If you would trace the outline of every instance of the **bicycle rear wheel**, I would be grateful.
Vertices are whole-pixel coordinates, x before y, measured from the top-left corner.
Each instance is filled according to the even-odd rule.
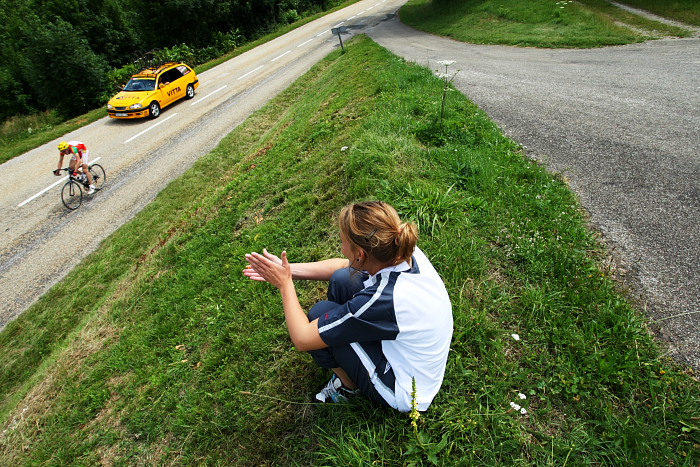
[[[89,167],[90,173],[92,177],[94,186],[95,186],[96,190],[100,190],[104,184],[106,180],[106,173],[102,166],[98,164],[94,164]]]
[[[81,206],[83,193],[80,184],[70,179],[63,187],[61,195],[63,203],[69,210],[74,210]]]

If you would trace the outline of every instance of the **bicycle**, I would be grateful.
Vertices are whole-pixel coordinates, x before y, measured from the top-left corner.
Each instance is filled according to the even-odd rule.
[[[57,169],[54,173],[59,173],[63,171],[67,172],[70,177],[62,189],[61,196],[63,204],[70,210],[75,210],[81,206],[83,195],[83,187],[89,190],[89,183],[85,174],[82,174],[82,167],[78,172],[74,172],[69,168]],[[94,185],[96,191],[100,190],[106,181],[106,173],[103,167],[98,164],[93,164],[89,166],[89,171],[92,176]]]

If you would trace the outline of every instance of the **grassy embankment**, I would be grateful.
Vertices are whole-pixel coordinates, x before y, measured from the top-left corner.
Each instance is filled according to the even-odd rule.
[[[586,217],[565,183],[531,161],[482,112],[459,93],[449,92],[444,120],[438,119],[444,84],[429,70],[400,60],[363,37],[330,56],[223,140],[220,146],[162,192],[150,206],[111,237],[47,295],[0,334],[3,358],[0,364],[0,464],[5,465],[451,465],[697,465],[700,460],[700,385],[688,372],[663,358],[639,315],[616,290],[605,252],[586,226]],[[292,260],[309,261],[340,254],[334,216],[349,201],[379,197],[396,205],[404,216],[420,222],[421,244],[445,279],[454,304],[455,332],[444,387],[414,431],[407,415],[375,408],[360,399],[347,406],[317,406],[306,403],[330,375],[316,368],[307,355],[291,349],[277,292],[267,284],[249,282],[241,274],[244,253],[266,247],[275,253],[286,248]],[[298,290],[304,307],[323,297],[323,283],[299,283]],[[521,404],[528,414],[513,411],[510,402]]]
[[[424,0],[411,0],[401,11],[401,20],[412,27],[458,40],[478,44],[494,44],[557,48],[586,48],[626,44],[669,36],[686,37],[692,34],[689,30],[644,18],[616,7],[604,0],[583,0],[573,1],[533,0],[529,1],[509,0],[478,2],[459,2]],[[697,24],[697,18],[700,13],[700,3],[689,0],[684,1],[683,8],[672,8],[657,6],[655,2],[638,0],[625,2],[631,5],[644,3],[647,9],[690,24]]]

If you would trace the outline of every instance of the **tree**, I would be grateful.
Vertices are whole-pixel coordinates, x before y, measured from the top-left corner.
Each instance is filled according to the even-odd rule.
[[[38,23],[37,17],[23,0],[0,0],[0,119],[4,120],[9,117],[20,114],[31,113],[36,110],[36,102],[27,83],[22,78],[22,71],[25,60],[24,53],[30,33],[37,28],[33,25]]]
[[[61,19],[56,19],[56,23],[49,23],[44,28],[37,30],[30,41],[26,56],[24,76],[42,105],[48,109],[54,109],[66,116],[73,116],[100,106],[99,97],[105,85],[105,78],[109,69],[106,60],[93,52],[90,48],[86,39],[73,28],[71,24]]]

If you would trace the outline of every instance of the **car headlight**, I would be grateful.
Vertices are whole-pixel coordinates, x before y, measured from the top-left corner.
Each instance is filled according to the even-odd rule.
[[[107,104],[107,109],[109,110],[113,110],[114,108],[111,104]]]
[[[137,103],[132,105],[128,108],[133,109],[138,109],[143,108],[143,104],[141,103]]]

